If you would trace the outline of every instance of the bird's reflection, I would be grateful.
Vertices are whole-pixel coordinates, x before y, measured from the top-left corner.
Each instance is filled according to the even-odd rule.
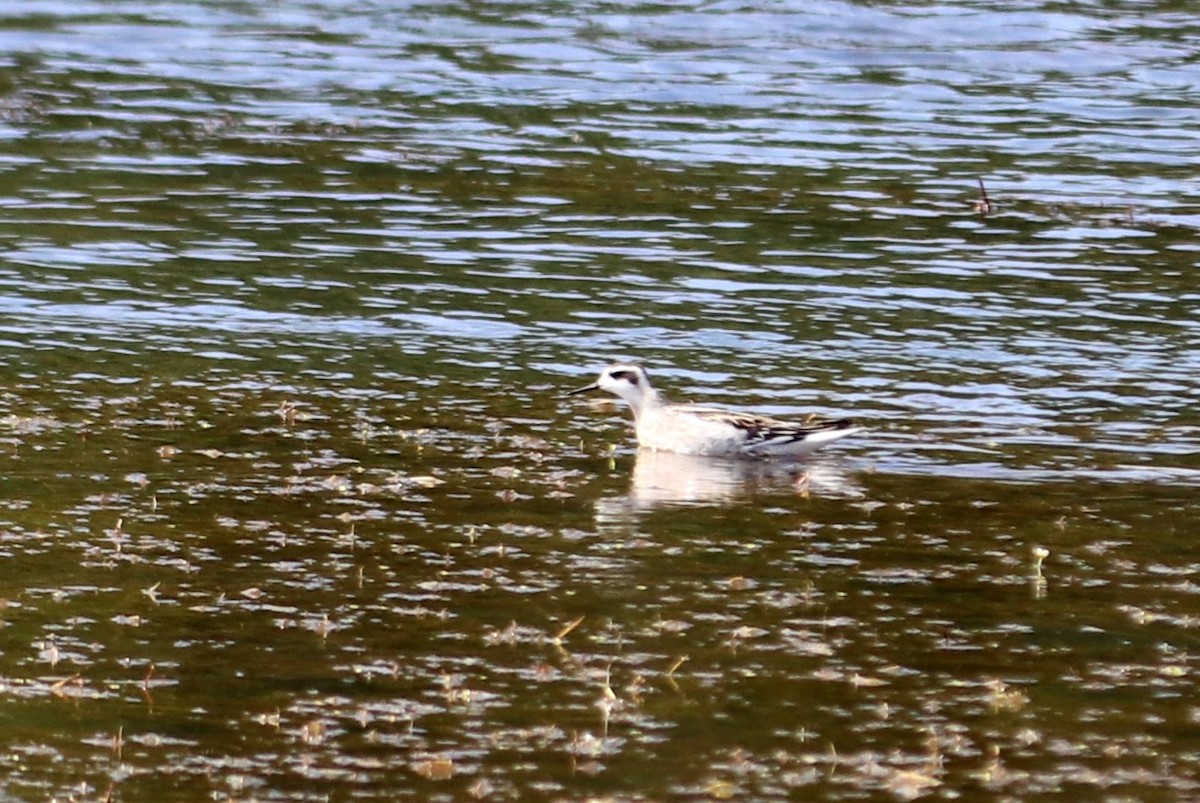
[[[852,497],[862,496],[862,492],[844,465],[835,458],[820,458],[798,463],[770,461],[727,460],[640,449],[636,456],[628,496],[598,500],[599,515],[619,516],[623,513],[642,511],[673,504],[718,504],[734,502],[759,493]]]

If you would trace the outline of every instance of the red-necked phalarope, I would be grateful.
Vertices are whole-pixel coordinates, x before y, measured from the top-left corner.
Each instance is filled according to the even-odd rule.
[[[788,422],[757,415],[671,402],[652,386],[647,373],[639,364],[615,363],[603,370],[595,383],[567,393],[571,395],[597,390],[606,390],[624,399],[632,409],[638,443],[642,448],[694,455],[733,457],[804,457],[832,441],[863,431],[849,419],[832,420],[812,418],[803,422]]]

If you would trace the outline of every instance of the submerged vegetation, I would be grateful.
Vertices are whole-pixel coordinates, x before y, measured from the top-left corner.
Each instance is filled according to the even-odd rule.
[[[1194,726],[1191,638],[1194,561],[1181,541],[1173,552],[1161,537],[1190,527],[1190,501],[1167,486],[1140,486],[1158,500],[1147,509],[1102,483],[1027,485],[963,478],[904,477],[844,455],[807,466],[804,476],[770,471],[727,475],[718,496],[673,500],[639,495],[633,475],[646,469],[630,451],[571,447],[593,414],[528,398],[539,416],[506,413],[484,399],[447,399],[458,412],[423,421],[424,392],[315,383],[278,400],[272,392],[181,388],[148,381],[121,384],[122,397],[103,397],[104,381],[62,381],[37,418],[19,412],[20,394],[9,394],[3,418],[10,465],[3,538],[7,570],[3,691],[12,710],[6,748],[20,762],[3,783],[9,796],[186,800],[199,788],[228,799],[306,799],[345,793],[525,798],[531,795],[764,797],[883,790],[905,800],[948,789],[1034,795],[1074,788],[1191,791],[1196,766],[1178,740]]]

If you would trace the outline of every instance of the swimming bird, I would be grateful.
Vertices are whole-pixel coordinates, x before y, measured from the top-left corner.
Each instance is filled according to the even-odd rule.
[[[652,384],[645,369],[637,363],[613,363],[603,370],[595,382],[566,394],[572,395],[598,390],[608,391],[624,399],[632,410],[638,443],[642,448],[683,454],[728,457],[803,457],[833,441],[864,430],[849,419],[832,420],[811,417],[803,422],[784,421],[764,416],[668,401]]]

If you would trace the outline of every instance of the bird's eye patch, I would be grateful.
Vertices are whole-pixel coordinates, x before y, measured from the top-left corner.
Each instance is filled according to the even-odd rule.
[[[610,377],[615,380],[625,380],[636,386],[640,382],[636,372],[629,370],[618,370],[611,372]]]

